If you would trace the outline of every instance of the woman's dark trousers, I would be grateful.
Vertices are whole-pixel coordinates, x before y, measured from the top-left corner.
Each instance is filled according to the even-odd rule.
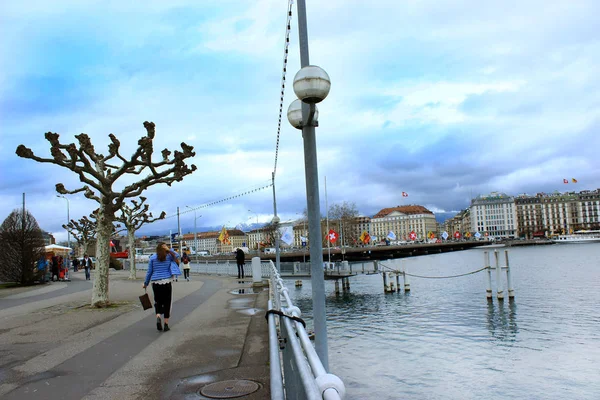
[[[238,262],[237,264],[238,272],[238,279],[243,278],[244,278],[244,264],[243,262],[241,263]]]
[[[165,284],[159,284],[153,283],[152,285],[154,296],[155,313],[157,314],[164,315],[165,320],[170,317],[171,306],[172,296],[172,287],[171,283]]]

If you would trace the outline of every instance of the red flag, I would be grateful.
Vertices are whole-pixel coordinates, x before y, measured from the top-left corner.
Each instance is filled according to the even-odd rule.
[[[408,197],[408,193],[403,191],[402,193],[402,197]]]
[[[411,231],[409,235],[410,240],[416,240],[417,238],[417,236],[415,232],[413,231]]]
[[[339,236],[337,232],[336,232],[332,229],[330,229],[328,235],[328,240],[333,243],[337,241],[338,237]]]
[[[567,179],[563,179],[563,183],[566,184],[568,184],[568,180]]]
[[[454,234],[454,237],[457,239],[459,239],[461,236],[460,232],[458,231],[457,230]]]
[[[112,240],[110,242],[110,247],[115,247],[115,246]]]

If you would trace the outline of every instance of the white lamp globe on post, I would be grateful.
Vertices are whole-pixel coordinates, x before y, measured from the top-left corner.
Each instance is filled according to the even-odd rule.
[[[326,98],[330,90],[331,84],[329,76],[322,68],[312,65],[301,68],[295,75],[293,83],[293,88],[296,95],[300,100],[308,104],[315,104],[320,102]]]
[[[295,99],[290,105],[287,112],[288,121],[289,121],[291,125],[297,129],[302,129],[303,125],[304,125],[302,115],[302,103],[299,99]],[[315,112],[313,118],[314,125],[317,126],[318,122],[318,110],[315,105]]]

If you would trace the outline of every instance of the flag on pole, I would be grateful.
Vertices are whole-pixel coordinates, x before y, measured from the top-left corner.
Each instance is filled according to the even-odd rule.
[[[413,231],[411,231],[409,235],[410,240],[414,241],[415,240],[417,239],[417,234]]]
[[[479,239],[481,236],[480,232],[476,232],[474,236]]]
[[[408,197],[408,193],[403,191],[402,193],[402,197]]]
[[[396,236],[394,232],[392,231],[390,231],[387,236],[388,239],[392,240],[396,240]]]
[[[300,237],[302,246],[305,247],[307,245],[308,239],[308,238],[301,236]]]
[[[446,232],[448,231],[444,231],[441,236],[443,236],[441,237],[445,240],[447,240],[447,239],[449,236],[450,235]]]
[[[291,245],[293,242],[293,236],[289,229],[286,228],[283,233],[281,240],[287,244],[287,245]]]
[[[332,229],[330,229],[328,235],[328,240],[332,243],[337,241],[338,237],[339,236],[337,232],[336,232]]]
[[[576,180],[578,179],[573,178],[572,177],[572,182],[575,183],[579,182]]]
[[[363,231],[360,237],[360,240],[364,243],[366,244],[367,243],[371,240],[370,236],[367,231]]]
[[[568,184],[569,183],[567,179],[563,179],[563,183],[566,184]]]
[[[229,235],[224,225],[218,238],[218,239],[222,244],[226,244],[228,245],[232,243],[229,240]]]
[[[459,231],[456,231],[454,234],[454,238],[459,239],[460,239],[461,235]]]

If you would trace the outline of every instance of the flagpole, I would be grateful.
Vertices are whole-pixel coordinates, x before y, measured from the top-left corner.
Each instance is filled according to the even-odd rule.
[[[329,225],[329,220],[328,211],[329,213],[328,202],[327,192],[326,175],[324,178],[325,187],[326,207],[326,212],[327,210],[326,217],[326,226],[328,250],[328,268],[330,267],[331,259],[330,249],[329,230],[330,230]]]

